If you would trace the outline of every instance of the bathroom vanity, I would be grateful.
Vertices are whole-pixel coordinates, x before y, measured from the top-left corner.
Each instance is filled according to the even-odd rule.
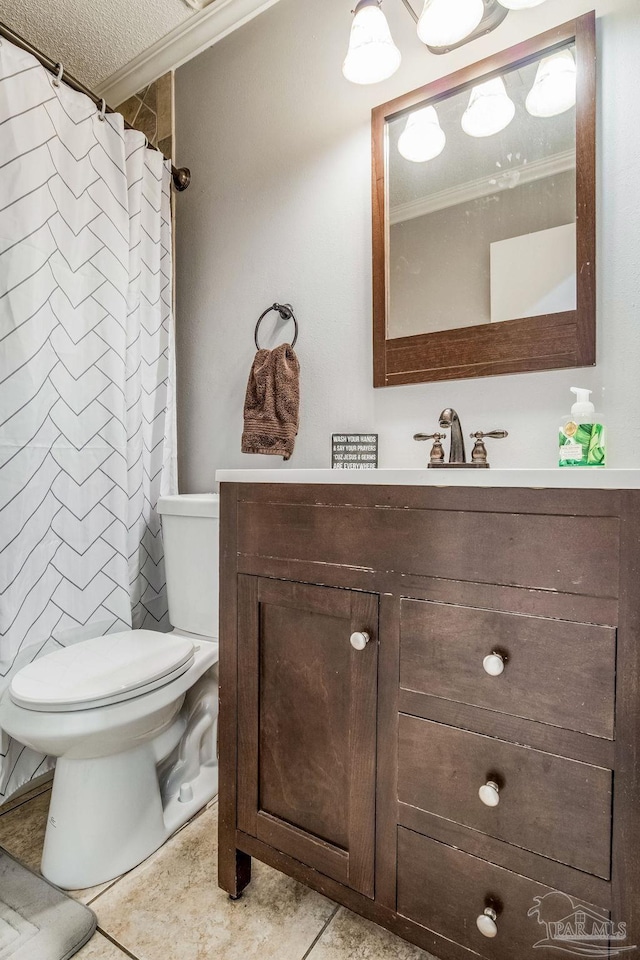
[[[219,883],[234,898],[249,884],[251,857],[258,858],[445,960],[482,956],[493,960],[523,960],[540,956],[541,941],[554,948],[560,919],[586,923],[592,947],[617,936],[616,947],[640,947],[640,784],[638,710],[640,662],[640,471],[452,471],[268,471],[221,471],[220,804]]]

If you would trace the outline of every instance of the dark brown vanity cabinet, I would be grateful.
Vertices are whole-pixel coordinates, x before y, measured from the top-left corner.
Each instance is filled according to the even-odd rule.
[[[501,489],[270,484],[222,484],[219,884],[235,898],[249,882],[251,858],[257,857],[445,960],[528,960],[568,948],[577,955],[607,956],[608,941],[631,957],[640,955],[640,728],[640,493],[631,491]],[[563,921],[564,940],[555,939],[558,919]]]
[[[238,708],[238,829],[371,898],[374,894],[374,871],[378,598],[372,594],[241,575],[238,580],[238,675],[243,686]],[[357,650],[350,642],[352,635],[364,647]]]

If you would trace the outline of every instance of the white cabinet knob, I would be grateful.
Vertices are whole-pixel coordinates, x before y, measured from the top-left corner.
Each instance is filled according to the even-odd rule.
[[[505,660],[501,655],[494,652],[483,659],[483,667],[485,671],[489,676],[496,677],[501,675],[505,668]]]
[[[370,640],[370,636],[367,632],[361,631],[363,632],[354,632],[350,638],[350,642],[353,648],[360,651],[365,649],[366,646]]]
[[[493,781],[489,781],[479,788],[479,796],[484,805],[490,807],[497,807],[500,801],[498,784]]]
[[[486,907],[482,915],[478,916],[476,923],[479,931],[485,938],[496,938],[498,931],[497,922],[497,912],[492,907]]]

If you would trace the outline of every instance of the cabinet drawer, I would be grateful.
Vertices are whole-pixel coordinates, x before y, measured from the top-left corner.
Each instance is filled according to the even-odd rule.
[[[401,715],[399,725],[398,797],[402,802],[606,879],[610,877],[610,833],[612,773],[608,770],[429,721]],[[487,807],[479,798],[479,788],[491,781],[499,786],[498,806]]]
[[[256,502],[244,500],[238,504],[238,553],[241,558],[258,557],[319,565],[345,566],[453,580],[524,587],[601,598],[618,597],[619,521],[616,517],[492,512],[496,491],[474,491],[473,500],[485,506],[478,511],[466,509],[437,509],[438,491],[421,491],[425,509],[373,507],[316,503]],[[251,486],[244,496],[251,496]]]
[[[599,737],[613,739],[614,729],[616,633],[614,628],[524,616],[424,601],[403,600],[401,610],[401,686],[406,689],[489,709],[505,714],[535,720]],[[494,652],[500,653],[506,663],[500,676],[490,676],[483,667],[483,659]]]
[[[577,912],[585,913],[585,934],[599,933],[594,923],[603,928],[609,916],[607,911],[582,902],[508,870],[399,827],[398,840],[398,880],[397,909],[400,914],[490,960],[539,960],[541,949],[534,946],[557,933],[553,927],[548,931],[545,922],[567,918],[568,923]],[[475,923],[488,906],[496,911],[497,935],[492,939],[483,936]],[[564,942],[551,940],[543,956],[574,945],[568,942],[565,928]],[[605,957],[607,943],[590,940],[588,947],[602,946]],[[583,955],[578,942],[577,955]]]

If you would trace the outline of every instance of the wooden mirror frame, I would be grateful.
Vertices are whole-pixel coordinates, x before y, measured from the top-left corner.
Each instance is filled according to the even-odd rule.
[[[596,69],[595,12],[590,13],[375,108],[372,112],[373,195],[373,350],[375,387],[596,365]],[[416,106],[435,103],[487,79],[503,74],[506,69],[517,69],[574,40],[577,64],[576,150],[577,309],[573,311],[447,330],[387,340],[388,261],[387,252],[389,233],[386,191],[385,123],[412,111]]]

